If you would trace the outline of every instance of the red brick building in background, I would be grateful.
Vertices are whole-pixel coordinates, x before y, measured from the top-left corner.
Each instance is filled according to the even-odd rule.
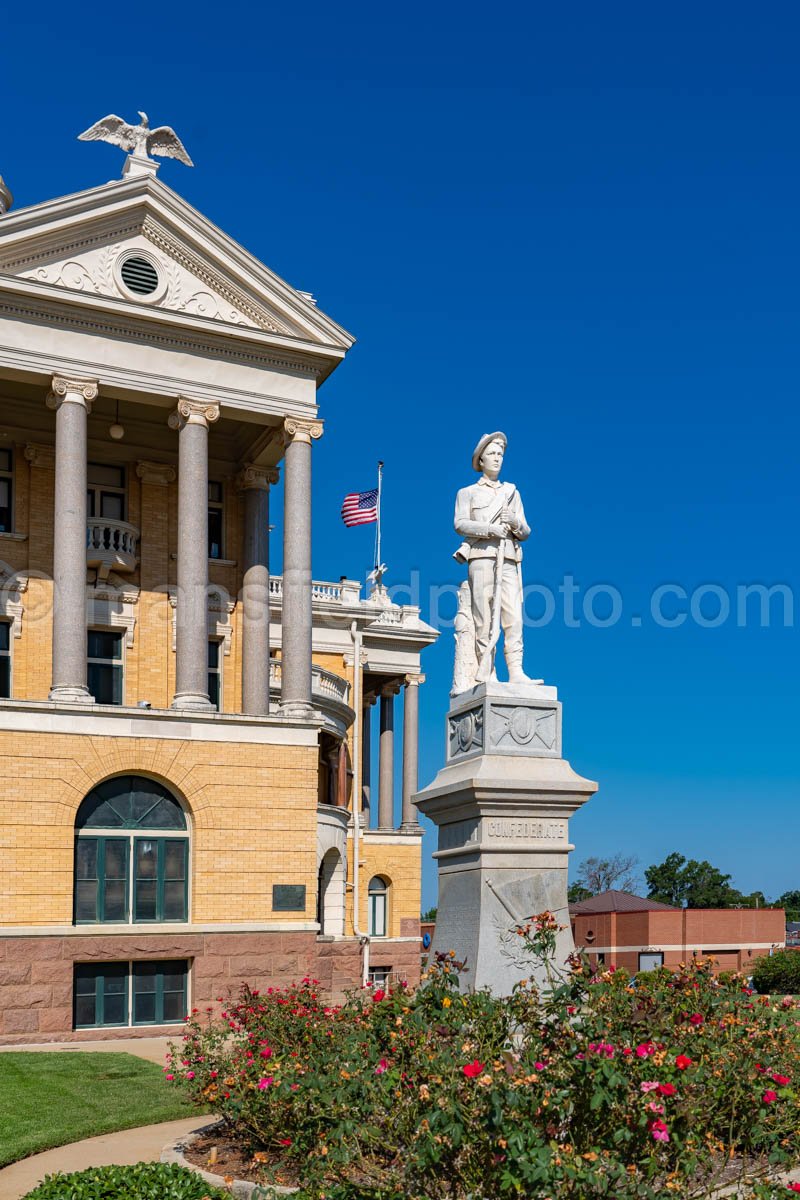
[[[601,965],[622,967],[632,973],[660,966],[674,967],[693,956],[712,956],[716,961],[715,970],[739,970],[748,973],[756,959],[784,946],[786,939],[785,910],[776,908],[752,909],[686,909],[673,907],[624,892],[611,890],[570,906],[570,918],[576,947],[587,952],[593,966]]]

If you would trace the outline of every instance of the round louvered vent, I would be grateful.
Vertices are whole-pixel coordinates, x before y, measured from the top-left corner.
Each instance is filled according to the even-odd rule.
[[[147,296],[155,292],[159,285],[159,275],[152,263],[143,257],[134,256],[124,259],[120,267],[120,276],[126,288],[131,292],[137,295]]]

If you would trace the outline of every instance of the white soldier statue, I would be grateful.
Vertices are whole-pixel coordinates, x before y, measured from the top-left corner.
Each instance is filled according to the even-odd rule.
[[[462,586],[456,630],[456,660],[452,694],[496,678],[494,667],[495,651],[502,626],[506,662],[511,684],[542,683],[526,676],[523,670],[523,636],[521,568],[522,552],[521,544],[530,534],[520,495],[515,485],[499,480],[508,439],[504,433],[498,431],[482,435],[472,456],[472,467],[482,475],[476,483],[457,492],[454,523],[456,531],[464,540],[453,557],[468,564],[468,584]],[[465,592],[467,586],[469,593],[469,606]]]

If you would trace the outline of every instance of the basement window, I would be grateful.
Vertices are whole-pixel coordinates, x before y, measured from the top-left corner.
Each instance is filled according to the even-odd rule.
[[[187,960],[149,962],[101,963],[76,963],[74,969],[74,1025],[76,1029],[102,1027],[117,1027],[182,1023],[187,1018]]]

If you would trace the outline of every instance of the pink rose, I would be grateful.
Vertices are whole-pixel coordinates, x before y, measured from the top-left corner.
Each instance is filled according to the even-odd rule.
[[[670,1139],[667,1126],[663,1120],[657,1118],[650,1123],[650,1133],[654,1140],[662,1142],[669,1142]]]

